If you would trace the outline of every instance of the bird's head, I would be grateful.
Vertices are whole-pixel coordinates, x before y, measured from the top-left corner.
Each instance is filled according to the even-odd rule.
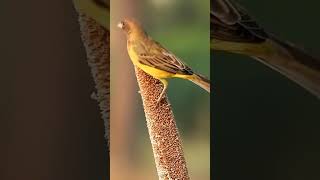
[[[139,34],[143,33],[144,35],[144,32],[140,24],[141,23],[138,23],[135,19],[129,18],[125,18],[123,21],[119,22],[117,26],[121,29],[128,35],[133,33],[134,34]]]

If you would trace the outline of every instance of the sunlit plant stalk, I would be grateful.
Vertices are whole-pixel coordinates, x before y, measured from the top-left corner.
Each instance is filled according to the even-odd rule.
[[[110,143],[109,139],[110,125],[110,61],[110,46],[109,39],[110,41],[109,20],[109,11],[108,4],[104,4],[107,6],[102,6],[92,1],[94,0],[74,0],[74,4],[79,14],[79,21],[82,41],[86,50],[88,64],[91,70],[92,76],[94,80],[97,92],[95,93],[94,97],[98,102],[99,106],[105,126],[105,138],[107,142],[108,148],[108,152]],[[101,1],[102,3],[107,1]]]
[[[156,79],[147,74],[139,68],[135,67],[136,75],[140,90],[149,134],[152,146],[154,157],[159,179],[163,180],[176,179],[181,179],[185,180],[190,179],[188,173],[183,151],[182,144],[172,110],[167,98],[162,99],[158,104],[157,100],[161,92],[163,87],[159,80]]]

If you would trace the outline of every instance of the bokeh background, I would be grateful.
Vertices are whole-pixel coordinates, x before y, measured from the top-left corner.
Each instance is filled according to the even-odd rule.
[[[141,97],[138,93],[138,87],[134,72],[134,68],[127,54],[125,35],[116,25],[125,17],[133,17],[141,22],[148,34],[179,57],[196,71],[208,77],[210,73],[209,26],[209,0],[202,1],[192,0],[187,1],[183,0],[177,0],[173,1],[167,0],[111,0],[111,47],[111,150],[110,154],[111,160],[111,179],[123,180],[130,179],[134,180],[149,179],[158,179],[150,141],[147,130],[142,104]],[[191,179],[210,179],[210,169],[209,161],[210,157],[210,126],[209,94],[205,91],[190,82],[179,79],[173,79],[169,81],[168,92],[169,100],[172,106],[180,133],[182,137],[185,156],[189,172]]]
[[[91,99],[90,95],[94,90],[94,85],[89,68],[87,64],[85,50],[81,41],[77,14],[71,1],[61,0],[32,0],[28,1],[8,0],[0,0],[0,19],[1,23],[0,34],[0,80],[1,84],[0,93],[0,180],[7,180],[94,180],[107,179],[108,163],[106,148],[104,140],[104,124],[99,112],[97,102]]]
[[[250,180],[282,180],[286,179],[295,180],[307,179],[312,180],[320,179],[319,171],[320,153],[320,146],[319,142],[320,134],[320,101],[300,87],[274,71],[253,59],[239,55],[235,55],[218,52],[212,52],[211,60],[213,67],[211,71],[215,88],[212,99],[213,113],[212,131],[213,135],[213,150],[212,173],[214,179],[225,180],[243,179]],[[282,39],[288,40],[306,49],[319,57],[320,26],[317,22],[319,15],[319,2],[315,0],[307,0],[302,3],[298,1],[284,0],[255,1],[249,0],[238,0],[266,30],[275,34]]]

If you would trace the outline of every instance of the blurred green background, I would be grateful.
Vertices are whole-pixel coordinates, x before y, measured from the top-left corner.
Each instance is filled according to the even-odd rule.
[[[308,179],[313,180],[320,179],[319,171],[320,153],[319,139],[320,135],[320,101],[300,87],[278,73],[253,59],[239,55],[234,55],[215,51],[210,53],[213,67],[211,71],[215,87],[212,99],[213,113],[212,131],[213,135],[213,152],[212,171],[214,179],[225,180],[242,179],[251,180],[279,180],[287,179],[294,180]],[[248,11],[266,30],[275,34],[282,39],[288,40],[319,56],[320,26],[318,22],[319,12],[319,2],[315,0],[298,1],[282,0],[257,1],[245,0],[238,0]]]
[[[145,0],[137,1],[115,0],[111,2],[111,155],[111,178],[118,179],[158,179],[153,157],[151,145],[147,130],[145,118],[142,106],[141,97],[138,93],[138,87],[134,72],[134,68],[127,54],[126,47],[125,35],[116,25],[125,17],[134,17],[141,22],[147,33],[155,40],[159,42],[165,47],[189,65],[194,71],[209,77],[210,72],[209,21],[209,0],[202,1],[190,0],[189,1],[181,0],[172,1],[166,0]],[[210,139],[210,120],[209,93],[190,82],[180,79],[171,79],[169,82],[168,92],[169,100],[172,106],[179,130],[182,137],[184,150],[188,168],[191,179],[209,179]],[[117,115],[124,113],[128,115]]]

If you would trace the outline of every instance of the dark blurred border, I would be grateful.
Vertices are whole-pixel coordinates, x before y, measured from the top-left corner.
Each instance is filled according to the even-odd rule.
[[[107,179],[109,171],[106,147],[104,140],[104,124],[96,101],[91,99],[90,95],[94,90],[93,80],[86,59],[85,50],[81,41],[77,14],[71,1],[33,0],[29,1],[5,0],[0,2],[0,18],[1,22],[0,35],[1,42],[0,47],[1,56],[0,67],[1,86],[0,91],[0,124],[1,131],[0,160],[0,180],[7,180],[24,179],[29,180],[55,180],[59,179],[78,180]]]
[[[320,125],[320,101],[297,85],[289,80],[253,59],[238,55],[229,54],[213,51],[211,55],[211,76],[215,88],[211,96],[212,110],[211,132],[212,132],[211,155],[212,159],[211,163],[213,179],[225,180],[244,179],[249,180],[266,179],[281,180],[299,180],[303,179],[314,180],[320,179],[319,169],[320,155],[320,147],[319,143],[320,133],[319,129]],[[319,2],[315,0],[308,0],[303,3],[296,1],[283,0],[257,1],[243,0],[239,1],[261,25],[281,38],[289,40],[315,54],[319,54],[320,24],[316,23],[319,16]]]

